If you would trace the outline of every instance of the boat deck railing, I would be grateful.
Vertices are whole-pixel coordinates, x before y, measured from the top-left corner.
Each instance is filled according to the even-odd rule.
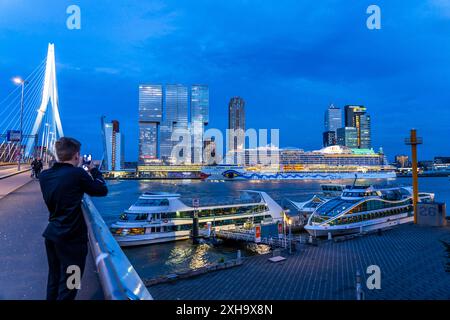
[[[94,205],[90,197],[85,195],[83,199],[82,207],[84,216],[88,230],[91,250],[93,255],[104,295],[106,300],[153,300],[145,285],[112,235],[100,214]]]

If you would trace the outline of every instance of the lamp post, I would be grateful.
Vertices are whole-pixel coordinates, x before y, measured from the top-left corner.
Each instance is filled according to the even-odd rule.
[[[405,143],[408,145],[411,145],[412,161],[412,166],[413,188],[413,200],[414,220],[414,224],[417,224],[417,214],[418,192],[418,176],[417,153],[417,146],[423,143],[422,137],[417,137],[417,133],[416,129],[411,129],[409,138],[405,139]]]
[[[19,171],[21,170],[22,150],[23,130],[23,118],[24,98],[24,86],[28,82],[19,77],[14,77],[13,82],[17,85],[21,85],[21,95],[20,116],[20,132],[19,149],[19,153],[17,161],[18,161],[18,165],[17,170]]]

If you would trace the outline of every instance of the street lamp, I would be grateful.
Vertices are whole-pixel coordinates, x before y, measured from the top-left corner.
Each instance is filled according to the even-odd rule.
[[[21,85],[21,97],[20,118],[20,132],[19,149],[19,153],[17,161],[18,161],[18,165],[17,170],[19,171],[21,170],[22,150],[23,130],[23,117],[24,97],[24,87],[27,82],[20,77],[15,77],[14,79],[13,77],[13,82],[17,85]]]

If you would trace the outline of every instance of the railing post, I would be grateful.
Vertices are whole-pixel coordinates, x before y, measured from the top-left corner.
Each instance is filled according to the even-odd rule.
[[[362,290],[361,279],[361,274],[359,270],[357,270],[356,275],[356,300],[364,300],[364,291]]]

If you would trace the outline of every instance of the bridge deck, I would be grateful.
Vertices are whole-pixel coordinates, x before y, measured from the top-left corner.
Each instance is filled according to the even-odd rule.
[[[373,234],[341,242],[320,242],[318,246],[302,245],[293,255],[285,254],[286,260],[275,264],[268,261],[271,255],[263,255],[246,258],[241,267],[226,270],[176,282],[155,285],[151,287],[153,297],[160,300],[169,299],[189,300],[204,299],[244,300],[248,299],[265,300],[281,299],[294,300],[338,299],[355,300],[355,277],[357,269],[361,270],[366,299],[450,299],[450,249],[445,249],[450,243],[450,227],[437,228],[412,225],[402,225],[395,229],[386,231],[379,235]],[[366,288],[367,268],[371,265],[379,265],[381,272],[381,290],[370,290]]]
[[[38,182],[32,181],[17,189],[17,185],[27,183],[23,176],[27,176],[30,181],[29,172],[5,179],[0,180],[0,191],[9,189],[15,185],[17,190],[0,199],[0,285],[0,299],[45,299],[47,274],[48,269],[43,237],[41,235],[47,223],[48,212],[42,198]],[[82,280],[82,287],[76,299],[102,299],[103,295],[91,254],[89,254],[86,265],[86,270]]]

